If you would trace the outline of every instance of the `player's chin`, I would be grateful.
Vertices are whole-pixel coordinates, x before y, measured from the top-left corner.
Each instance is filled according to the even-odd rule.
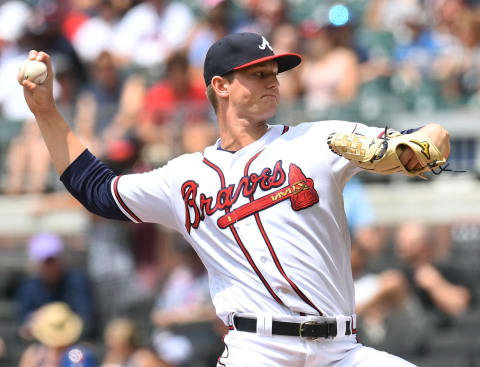
[[[265,111],[262,113],[257,114],[256,116],[259,120],[264,121],[268,120],[275,116],[277,111],[276,107],[275,109],[270,109],[272,110]]]
[[[265,120],[271,118],[276,115],[278,108],[278,103],[276,99],[270,99],[263,104],[261,113],[260,113]]]

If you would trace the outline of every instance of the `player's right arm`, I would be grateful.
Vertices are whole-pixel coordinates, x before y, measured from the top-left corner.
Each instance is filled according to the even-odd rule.
[[[21,80],[22,75],[19,70],[18,79],[24,90],[24,96],[28,106],[34,115],[50,154],[54,166],[62,181],[70,193],[90,211],[98,215],[109,218],[126,220],[128,219],[117,205],[111,194],[111,182],[115,179],[115,174],[94,157],[79,140],[57,109],[53,95],[53,82],[54,76],[50,56],[44,52],[39,52],[32,50],[28,54],[28,59],[44,62],[47,66],[48,75],[46,81],[42,84],[36,84],[28,80]]]
[[[44,62],[47,66],[48,75],[46,80],[43,84],[39,85],[27,80],[22,81],[19,71],[18,80],[24,89],[24,96],[28,106],[34,115],[52,159],[53,165],[60,176],[70,164],[77,159],[86,148],[75,135],[58,110],[55,103],[53,95],[53,81],[54,77],[51,62],[50,56],[44,52],[39,52],[31,50],[28,56],[29,59]]]
[[[30,51],[29,58],[47,63],[48,77],[44,84],[38,85],[29,81],[21,81],[19,72],[19,82],[24,88],[24,93],[27,104],[35,116],[57,172],[62,182],[70,193],[89,211],[100,216],[113,219],[128,220],[136,222],[151,222],[163,224],[172,228],[177,228],[178,224],[171,206],[171,187],[169,179],[172,175],[169,167],[163,167],[147,173],[118,176],[93,155],[86,148],[75,135],[56,107],[53,95],[53,72],[49,55],[43,52]]]

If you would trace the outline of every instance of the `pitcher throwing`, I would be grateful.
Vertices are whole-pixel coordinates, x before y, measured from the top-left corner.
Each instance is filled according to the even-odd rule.
[[[46,62],[49,74],[46,82],[41,85],[22,80],[26,100],[36,118],[62,181],[70,192],[89,210],[104,217],[130,221],[159,223],[179,231],[197,252],[208,270],[211,295],[218,315],[230,329],[224,339],[225,349],[216,366],[241,367],[377,367],[413,366],[402,359],[357,343],[353,285],[350,264],[350,238],[344,210],[342,193],[345,183],[362,169],[388,174],[398,172],[416,176],[444,163],[449,154],[449,135],[440,125],[432,124],[402,133],[345,121],[320,121],[293,126],[268,124],[267,120],[276,114],[279,102],[279,84],[276,75],[298,65],[302,58],[294,53],[275,55],[266,38],[251,32],[225,36],[210,47],[204,65],[206,92],[216,112],[220,133],[218,141],[200,153],[183,155],[148,173],[117,176],[88,151],[74,135],[56,108],[52,95],[53,75],[49,56],[43,52],[31,51],[28,58]]]

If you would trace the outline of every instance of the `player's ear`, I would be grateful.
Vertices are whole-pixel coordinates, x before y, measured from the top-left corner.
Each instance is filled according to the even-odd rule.
[[[218,97],[223,98],[221,97],[225,98],[229,96],[229,88],[230,82],[227,78],[219,76],[214,76],[211,81],[211,84],[216,93]]]

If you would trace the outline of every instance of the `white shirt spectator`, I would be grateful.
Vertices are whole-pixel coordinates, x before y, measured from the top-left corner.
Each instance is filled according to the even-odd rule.
[[[81,25],[75,34],[72,40],[72,44],[78,54],[82,60],[90,62],[94,61],[102,51],[110,50],[117,23],[111,23],[99,16],[88,19]]]
[[[32,14],[31,8],[23,1],[8,1],[0,5],[0,40],[10,42],[14,42],[22,35],[29,20]]]
[[[23,54],[12,55],[8,57],[4,57],[0,62],[0,79],[2,82],[2,88],[0,88],[0,105],[3,116],[10,120],[21,120],[34,118],[25,102],[22,88],[18,85],[17,76],[18,68],[21,67],[27,56],[27,53]]]
[[[112,44],[112,52],[120,56],[129,58],[136,64],[147,67],[163,61],[169,54],[172,50],[180,48],[184,45],[191,30],[194,24],[194,17],[190,9],[184,4],[177,2],[167,3],[161,13],[158,13],[154,6],[149,2],[144,2],[134,7],[128,11],[118,25]]]

